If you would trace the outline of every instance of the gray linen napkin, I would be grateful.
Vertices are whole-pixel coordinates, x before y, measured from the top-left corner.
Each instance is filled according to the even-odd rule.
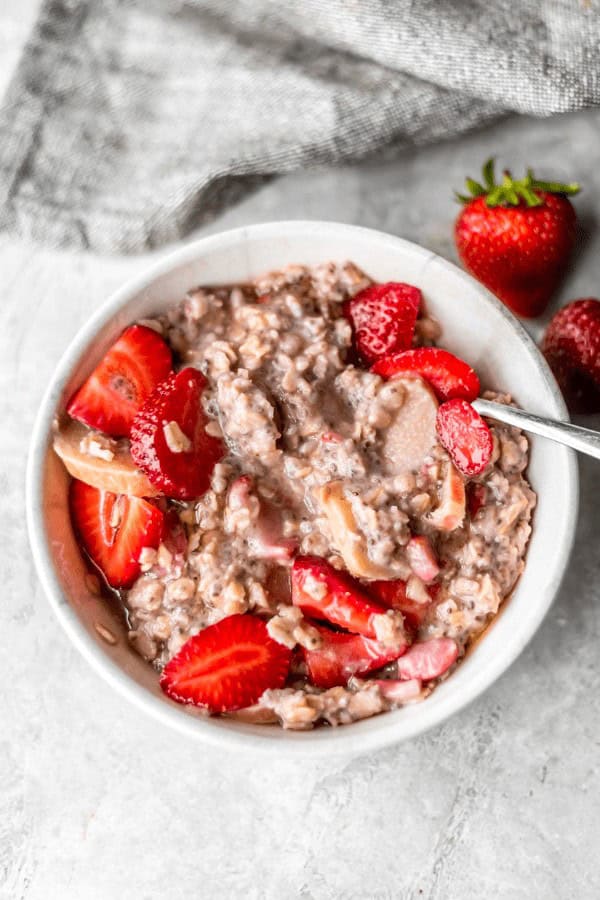
[[[256,0],[46,0],[0,112],[0,227],[50,245],[127,252],[140,251],[177,238],[266,177],[304,167],[357,160],[388,147],[423,144],[464,131],[512,111],[543,115],[597,105],[600,99],[600,19],[590,0]]]

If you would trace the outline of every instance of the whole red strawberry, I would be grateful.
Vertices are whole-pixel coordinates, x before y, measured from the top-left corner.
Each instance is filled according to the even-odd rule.
[[[574,300],[561,309],[550,321],[542,342],[542,349],[562,389],[570,409],[575,412],[600,412],[600,301],[594,298]]]
[[[579,185],[539,181],[530,170],[523,179],[515,180],[506,172],[500,185],[495,183],[494,160],[489,160],[483,168],[483,185],[467,177],[466,183],[471,196],[457,195],[457,199],[465,205],[455,222],[455,240],[459,255],[466,268],[517,314],[527,317],[537,316],[544,310],[565,271],[576,237],[576,213],[567,196],[578,192]]]

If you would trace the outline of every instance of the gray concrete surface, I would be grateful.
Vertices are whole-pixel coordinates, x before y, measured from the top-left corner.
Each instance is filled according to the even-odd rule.
[[[168,900],[258,898],[317,900],[479,900],[490,897],[505,900],[591,900],[600,896],[598,837],[600,826],[600,561],[598,551],[600,468],[592,460],[582,462],[582,504],[574,556],[560,596],[533,642],[500,681],[466,711],[415,742],[362,758],[302,764],[223,754],[165,732],[115,694],[84,663],[55,622],[32,568],[23,519],[23,487],[26,447],[37,404],[60,353],[86,318],[123,279],[144,269],[151,257],[120,259],[55,253],[0,238],[0,362],[2,599],[0,605],[0,897],[10,900]],[[359,223],[402,235],[453,259],[451,189],[493,152],[517,171],[525,163],[536,164],[542,173],[579,179],[586,189],[576,204],[588,235],[575,269],[557,300],[600,293],[598,113],[590,112],[543,121],[513,120],[456,141],[404,154],[389,163],[301,174],[268,184],[200,233],[266,219],[312,217]],[[6,81],[38,1],[9,2],[0,9],[0,76]]]

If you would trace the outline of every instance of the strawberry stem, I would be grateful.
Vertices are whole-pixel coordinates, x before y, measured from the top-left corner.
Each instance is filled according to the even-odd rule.
[[[504,206],[517,206],[523,202],[528,207],[534,207],[543,205],[543,200],[537,192],[542,191],[549,193],[567,195],[574,195],[580,191],[580,186],[576,183],[567,184],[553,181],[545,181],[535,178],[533,171],[528,169],[526,175],[520,179],[514,179],[508,169],[504,171],[501,183],[496,185],[495,172],[495,161],[493,157],[486,161],[482,169],[482,184],[469,177],[465,179],[467,194],[454,193],[458,202],[465,204],[478,197],[485,196],[487,207]]]

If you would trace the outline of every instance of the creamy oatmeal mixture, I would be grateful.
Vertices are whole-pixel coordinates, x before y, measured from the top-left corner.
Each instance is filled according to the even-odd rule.
[[[225,440],[228,454],[214,467],[209,490],[196,502],[166,501],[180,524],[170,541],[141,551],[141,574],[131,589],[122,592],[133,646],[159,670],[193,634],[231,614],[252,611],[269,618],[269,635],[287,646],[319,647],[320,633],[290,601],[290,568],[297,553],[319,556],[365,582],[405,579],[408,599],[429,604],[414,640],[448,636],[457,642],[460,656],[496,613],[523,570],[535,496],[526,479],[528,441],[518,429],[490,422],[494,444],[492,461],[482,474],[467,481],[467,509],[456,509],[456,480],[464,481],[435,437],[436,399],[427,384],[419,378],[385,380],[363,368],[353,358],[351,328],[341,304],[371,282],[351,262],[310,267],[291,266],[241,286],[194,289],[164,317],[146,323],[161,333],[175,352],[178,364],[198,367],[210,382],[203,400],[209,418],[208,432]],[[294,655],[288,687],[266,691],[256,707],[236,715],[256,721],[279,721],[288,728],[307,728],[319,721],[344,724],[424,697],[436,682],[395,681],[396,662],[374,675],[323,691],[309,685],[301,655]],[[441,569],[427,593],[413,536],[427,536]],[[390,611],[378,624],[377,639],[388,646],[403,640],[402,615]],[[441,337],[437,323],[421,312],[415,331],[414,346],[431,345]],[[101,458],[112,452],[110,442],[92,433],[88,438],[88,452]],[[186,435],[166,424],[165,438],[172,452],[185,448]],[[492,399],[510,403],[508,395],[484,394]]]

